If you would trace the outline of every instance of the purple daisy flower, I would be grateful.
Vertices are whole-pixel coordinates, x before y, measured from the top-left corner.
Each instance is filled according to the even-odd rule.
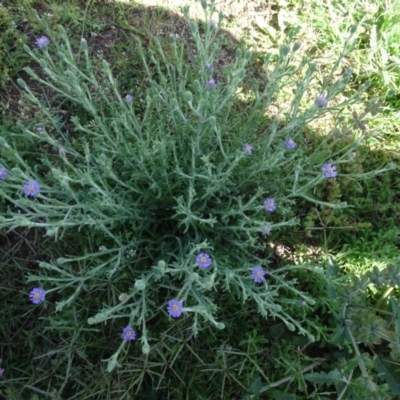
[[[349,67],[345,70],[344,74],[347,75],[351,75],[353,73],[353,69],[350,67]]]
[[[261,229],[263,235],[269,235],[267,236],[271,235],[272,230],[272,226],[268,223],[267,223],[263,225]]]
[[[181,316],[183,311],[183,302],[180,301],[175,299],[169,300],[167,310],[170,316],[174,318],[177,318]]]
[[[43,288],[37,287],[39,288],[36,288],[32,289],[29,295],[30,300],[35,304],[38,304],[44,301],[45,299],[46,294]]]
[[[203,269],[208,268],[212,263],[212,261],[209,255],[205,253],[200,253],[196,258],[196,262],[199,267]]]
[[[5,370],[4,369],[0,367],[0,376],[2,376]]]
[[[133,101],[133,96],[131,94],[127,94],[125,97],[126,102],[128,103]]]
[[[39,183],[33,180],[29,180],[23,187],[24,193],[28,196],[36,196],[38,193],[40,189],[40,187]]]
[[[285,141],[285,147],[288,149],[294,149],[296,147],[296,143],[291,139],[289,139]]]
[[[128,326],[123,329],[122,338],[126,341],[130,341],[135,340],[136,336],[136,332],[135,331],[132,327]]]
[[[263,269],[259,266],[254,267],[251,272],[252,274],[252,279],[253,279],[255,283],[260,283],[265,280],[265,273]]]
[[[38,38],[37,38],[35,42],[36,46],[39,48],[43,48],[47,46],[50,42],[50,41],[46,36],[42,36]]]
[[[205,68],[207,71],[212,71],[213,69],[213,65],[210,63],[206,63]]]
[[[3,181],[7,178],[8,173],[7,175],[7,172],[5,168],[0,168],[0,180],[4,180]]]
[[[320,95],[316,97],[315,101],[315,105],[320,108],[326,108],[328,103],[328,101],[325,96],[321,95]]]
[[[211,78],[213,79],[211,79],[206,82],[206,86],[209,88],[215,88],[217,85],[216,81],[214,80],[216,79]]]
[[[243,151],[244,155],[250,155],[252,154],[253,146],[247,143],[245,143],[243,147]]]
[[[322,171],[325,177],[328,178],[333,178],[337,176],[336,166],[330,163],[327,163],[322,167]]]
[[[276,209],[276,204],[275,199],[271,198],[267,198],[264,202],[264,207],[266,211],[271,212],[275,211]]]

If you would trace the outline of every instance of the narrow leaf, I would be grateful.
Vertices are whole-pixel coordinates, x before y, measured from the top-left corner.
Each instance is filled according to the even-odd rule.
[[[396,395],[400,395],[400,370],[397,364],[383,358],[377,357],[375,360],[375,369],[378,373],[379,379],[386,381],[392,393]]]

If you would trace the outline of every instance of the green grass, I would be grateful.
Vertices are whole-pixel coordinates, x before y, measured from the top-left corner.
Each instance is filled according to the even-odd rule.
[[[314,307],[298,307],[306,327],[310,320],[316,325],[317,342],[311,344],[302,336],[290,331],[279,321],[265,321],[255,310],[243,309],[243,304],[219,293],[227,329],[220,331],[206,326],[197,337],[189,335],[189,324],[171,324],[167,329],[159,319],[150,321],[152,331],[160,333],[160,339],[147,357],[138,346],[123,355],[122,367],[109,374],[105,370],[105,360],[115,352],[119,340],[106,341],[112,325],[88,325],[89,312],[96,308],[95,292],[81,304],[58,313],[30,307],[26,299],[27,276],[37,271],[37,261],[47,257],[56,258],[96,249],[100,243],[65,242],[57,246],[40,230],[19,229],[0,233],[0,289],[4,295],[1,300],[0,355],[5,372],[0,382],[0,396],[13,399],[242,399],[248,394],[267,399],[336,399],[346,387],[343,399],[372,398],[368,380],[361,372],[365,367],[378,386],[375,397],[385,399],[385,380],[379,380],[376,371],[387,363],[389,352],[395,349],[400,327],[392,325],[386,313],[396,313],[394,300],[399,298],[399,287],[391,281],[369,276],[374,267],[385,272],[388,265],[398,265],[400,240],[400,175],[397,167],[383,175],[354,180],[327,181],[313,196],[326,201],[347,201],[352,207],[342,210],[314,207],[304,202],[296,205],[301,225],[284,231],[277,242],[288,250],[289,258],[316,265],[333,280],[332,286],[326,285],[323,279],[309,273],[293,272],[287,276],[317,300]],[[342,69],[352,66],[354,73],[344,95],[350,97],[366,80],[371,82],[364,101],[392,93],[383,100],[383,113],[366,115],[369,139],[355,151],[356,161],[346,173],[357,173],[384,168],[389,163],[399,164],[400,144],[399,130],[400,82],[400,1],[355,1],[338,2],[281,0],[276,7],[276,15],[269,26],[258,27],[252,34],[263,40],[263,46],[274,48],[283,43],[283,34],[294,28],[295,40],[302,41],[301,52],[308,52],[317,63],[321,79],[339,54],[351,28],[358,24],[355,51],[346,59]],[[140,92],[148,84],[143,80],[135,38],[139,37],[148,49],[155,50],[155,38],[159,38],[167,56],[172,48],[167,34],[186,26],[183,20],[163,7],[151,8],[98,1],[40,1],[2,1],[0,8],[0,92],[0,114],[1,136],[8,138],[8,128],[18,120],[38,127],[45,119],[39,110],[25,103],[16,83],[18,76],[27,79],[21,68],[33,65],[23,48],[24,43],[32,46],[34,38],[43,34],[58,36],[56,25],[64,25],[76,49],[82,35],[88,39],[94,66],[99,70],[103,59],[110,61],[122,92]],[[380,343],[368,337],[356,337],[363,358],[357,358],[341,322],[349,298],[359,307],[374,311],[360,320],[350,312],[347,316],[358,328],[376,322]],[[335,122],[329,120],[304,132],[304,141],[310,153],[320,144],[326,128]],[[18,144],[24,159],[41,158],[41,153],[28,142]],[[68,104],[59,104],[51,92],[43,92],[49,103],[58,108],[60,119],[70,111]],[[389,393],[400,396],[397,379],[398,358],[385,378],[393,376]],[[247,46],[228,34],[223,39],[228,56],[236,46]],[[269,251],[276,267],[290,263],[285,256]],[[334,377],[339,380],[353,376],[352,384],[335,386]],[[279,102],[283,109],[291,93],[280,93]],[[252,65],[255,80],[260,66],[256,57]],[[335,145],[336,151],[347,145],[343,136]],[[331,340],[335,333],[344,339],[337,344]],[[323,250],[317,255],[308,254],[314,248]],[[391,284],[393,288],[388,299],[384,295]],[[87,308],[87,315],[75,312]],[[360,106],[356,110],[360,116],[364,109]],[[0,207],[6,207],[4,199],[0,199]],[[117,294],[110,288],[110,299]]]
[[[400,141],[398,122],[400,115],[398,109],[399,74],[398,47],[393,46],[393,40],[399,33],[400,1],[364,1],[324,2],[316,0],[300,4],[295,1],[281,1],[282,9],[290,16],[289,23],[300,27],[299,38],[315,52],[316,57],[325,65],[329,65],[331,59],[340,52],[341,44],[351,28],[357,24],[357,48],[349,57],[346,64],[352,67],[354,72],[349,91],[366,81],[370,81],[371,85],[368,91],[370,98],[385,95],[392,91],[385,101],[383,113],[367,117],[367,128],[366,133],[371,139],[357,153],[363,169],[382,166],[389,161],[399,164],[398,152]],[[331,232],[328,239],[336,250],[343,245],[348,249],[361,247],[361,239],[367,248],[369,243],[383,242],[394,249],[398,248],[398,234],[392,234],[388,244],[386,239],[371,239],[393,229],[396,233],[399,223],[400,213],[397,205],[400,185],[397,169],[385,176],[367,180],[361,184],[351,184],[347,188],[340,186],[338,195],[346,198],[355,207],[340,213],[334,211],[328,215],[330,224],[336,227],[356,225],[358,222],[372,224],[362,236],[350,231]],[[395,257],[394,251],[387,251],[386,257]],[[363,250],[359,256],[365,255],[367,261],[371,257]],[[365,241],[365,235],[370,236],[370,240]],[[337,235],[344,235],[345,241]],[[371,255],[375,252],[373,245]]]

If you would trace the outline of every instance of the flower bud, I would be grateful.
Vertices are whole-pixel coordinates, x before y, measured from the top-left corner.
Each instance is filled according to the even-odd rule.
[[[146,287],[146,281],[143,279],[141,279],[136,281],[134,286],[139,290],[143,291]]]
[[[145,343],[142,347],[142,353],[146,355],[149,354],[150,350],[150,347],[148,343]]]
[[[118,300],[121,302],[123,302],[127,300],[128,296],[126,293],[122,293],[118,296]]]
[[[190,91],[186,91],[184,94],[184,98],[187,102],[191,103],[193,99],[193,96],[191,92]]]
[[[299,50],[302,44],[301,42],[296,42],[293,46],[293,47],[292,51],[295,52]]]
[[[290,47],[288,46],[284,46],[281,50],[282,54],[284,57],[288,55],[290,51]]]

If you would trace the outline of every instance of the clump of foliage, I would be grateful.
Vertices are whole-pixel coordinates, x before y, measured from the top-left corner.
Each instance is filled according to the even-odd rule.
[[[375,264],[371,270],[360,277],[345,277],[346,284],[332,286],[330,290],[330,296],[339,307],[334,312],[339,323],[339,327],[333,336],[331,343],[338,347],[330,361],[330,369],[326,372],[314,372],[303,375],[306,380],[315,384],[317,392],[333,386],[337,392],[338,398],[355,399],[362,397],[370,397],[376,399],[390,399],[392,395],[400,395],[398,364],[400,360],[400,344],[399,305],[395,298],[388,296],[400,286],[400,268],[398,261],[394,264],[389,264],[384,268],[378,268]],[[331,258],[328,267],[335,276],[339,271],[338,266]],[[371,297],[371,292],[378,295]]]
[[[35,373],[36,382],[62,360],[53,356],[59,352],[67,358],[66,373],[56,395],[74,392],[73,382],[83,370],[74,364],[76,356],[89,365],[106,361],[106,367],[96,371],[97,377],[108,376],[98,396],[119,396],[108,373],[114,372],[123,381],[126,374],[136,373],[133,384],[141,388],[145,379],[164,385],[158,359],[176,360],[185,344],[209,331],[220,339],[234,331],[226,315],[232,315],[232,308],[255,308],[266,321],[280,321],[289,332],[303,335],[308,344],[326,335],[320,322],[308,316],[316,304],[322,307],[324,300],[299,286],[302,281],[313,280],[321,287],[327,287],[331,276],[318,265],[273,265],[268,242],[299,222],[296,207],[298,200],[341,210],[347,203],[325,200],[314,195],[323,182],[343,177],[346,166],[354,162],[352,153],[361,143],[362,137],[334,150],[337,140],[333,129],[311,153],[302,148],[302,134],[308,123],[357,102],[366,85],[343,103],[330,107],[329,102],[345,88],[350,78],[349,73],[333,81],[334,72],[351,47],[348,41],[337,63],[319,89],[319,94],[312,104],[306,104],[303,99],[313,81],[316,65],[307,57],[297,60],[295,56],[300,44],[288,41],[276,57],[266,53],[264,59],[264,86],[250,80],[246,100],[241,95],[251,53],[237,50],[235,62],[216,77],[213,62],[220,47],[216,37],[219,22],[210,20],[214,8],[202,2],[206,17],[205,32],[200,34],[196,23],[188,21],[198,54],[189,66],[185,61],[185,44],[171,37],[171,53],[166,53],[157,39],[155,51],[147,51],[136,41],[148,87],[146,93],[121,93],[107,61],[103,60],[101,72],[93,68],[86,40],[82,38],[79,49],[73,49],[65,30],[59,26],[59,39],[42,36],[36,39],[37,50],[26,47],[27,54],[42,67],[40,75],[31,68],[24,69],[31,78],[48,89],[60,105],[55,110],[20,78],[19,83],[40,118],[34,122],[5,128],[1,137],[0,193],[3,206],[0,216],[0,227],[10,234],[31,234],[44,238],[20,290],[41,310],[38,325],[30,325],[32,334],[40,331],[48,333],[33,357],[46,360]],[[265,117],[265,110],[275,102],[275,93],[287,86],[296,88],[288,113],[272,120]],[[166,339],[178,333],[183,346],[170,346]],[[130,367],[133,356],[139,367]],[[128,387],[121,384],[118,390],[127,392]],[[371,176],[384,170],[367,172]],[[11,357],[2,363],[11,363]]]

